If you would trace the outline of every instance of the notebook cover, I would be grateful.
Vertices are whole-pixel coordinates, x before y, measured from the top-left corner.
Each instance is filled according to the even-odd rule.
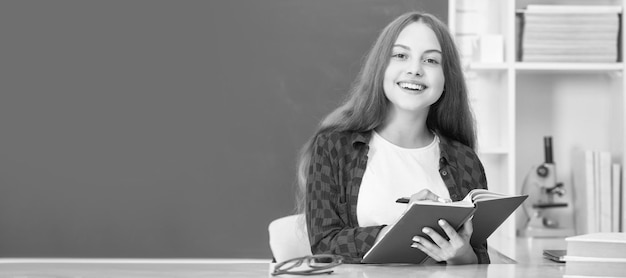
[[[457,231],[473,214],[473,233],[470,240],[472,245],[476,246],[482,243],[528,198],[527,194],[522,196],[508,196],[500,198],[476,202],[475,207],[468,207],[450,206],[439,204],[415,203],[400,219],[379,242],[375,244],[363,258],[361,263],[402,263],[419,264],[429,256],[417,249],[411,247],[413,236],[418,235],[428,239],[430,238],[421,232],[422,227],[430,227],[442,235],[446,235],[436,222],[440,219],[446,219]]]
[[[421,232],[423,227],[428,227],[432,228],[440,234],[445,236],[445,233],[437,223],[438,219],[444,219],[453,226],[457,230],[475,211],[474,207],[447,206],[434,204],[415,203],[399,220],[378,243],[376,243],[364,257],[362,263],[382,264],[385,263],[399,263],[418,264],[425,260],[428,256],[417,248],[412,248],[413,241],[412,238],[417,235],[428,239],[430,237]]]
[[[476,246],[484,242],[524,201],[529,195],[524,195],[522,196],[513,196],[477,202],[476,203],[476,211],[472,220],[473,227],[473,231],[471,239],[471,245]]]

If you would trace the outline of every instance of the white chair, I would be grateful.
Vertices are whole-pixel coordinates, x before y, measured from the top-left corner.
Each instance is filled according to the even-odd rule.
[[[275,262],[281,262],[292,258],[312,255],[309,242],[304,216],[303,214],[297,214],[280,218],[273,221],[268,225],[269,235],[269,243]]]

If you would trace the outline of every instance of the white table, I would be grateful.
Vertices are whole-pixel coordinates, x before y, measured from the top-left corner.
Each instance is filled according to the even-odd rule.
[[[135,277],[139,278],[150,277],[238,277],[242,278],[253,277],[272,277],[269,273],[272,266],[269,260],[230,260],[210,259],[204,260],[164,259],[43,259],[0,259],[0,278],[31,278],[126,277]],[[412,265],[342,265],[334,269],[334,273],[330,276],[323,275],[318,277],[382,278],[393,277],[428,277],[433,278],[488,277],[498,278],[507,277],[562,277],[565,271],[565,265],[553,262],[542,258],[542,249],[557,249],[565,247],[565,241],[561,239],[517,239],[516,262],[490,249],[490,254],[493,264],[489,265],[476,265],[452,266],[438,265],[434,266]],[[276,277],[301,277],[303,276],[282,275]]]

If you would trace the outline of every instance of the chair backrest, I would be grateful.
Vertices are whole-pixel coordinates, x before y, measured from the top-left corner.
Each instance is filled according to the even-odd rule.
[[[310,243],[303,214],[297,214],[280,218],[273,221],[268,225],[269,235],[269,243],[275,262],[281,262],[293,258],[311,255]]]

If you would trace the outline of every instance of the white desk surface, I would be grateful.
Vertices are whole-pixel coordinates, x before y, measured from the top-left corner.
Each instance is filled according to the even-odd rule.
[[[0,259],[0,278],[53,278],[104,277],[226,277],[273,277],[269,274],[271,266],[269,260],[249,260],[195,259],[189,260],[179,259],[34,259]],[[432,278],[459,277],[562,277],[565,271],[565,265],[542,259],[542,249],[557,249],[566,247],[563,239],[517,239],[518,247],[516,253],[517,263],[511,263],[510,259],[491,252],[492,265],[438,266],[404,265],[342,265],[336,268],[334,273],[330,276],[324,275],[320,277],[380,278],[395,277],[428,277]],[[303,276],[281,275],[279,277],[301,277]]]

